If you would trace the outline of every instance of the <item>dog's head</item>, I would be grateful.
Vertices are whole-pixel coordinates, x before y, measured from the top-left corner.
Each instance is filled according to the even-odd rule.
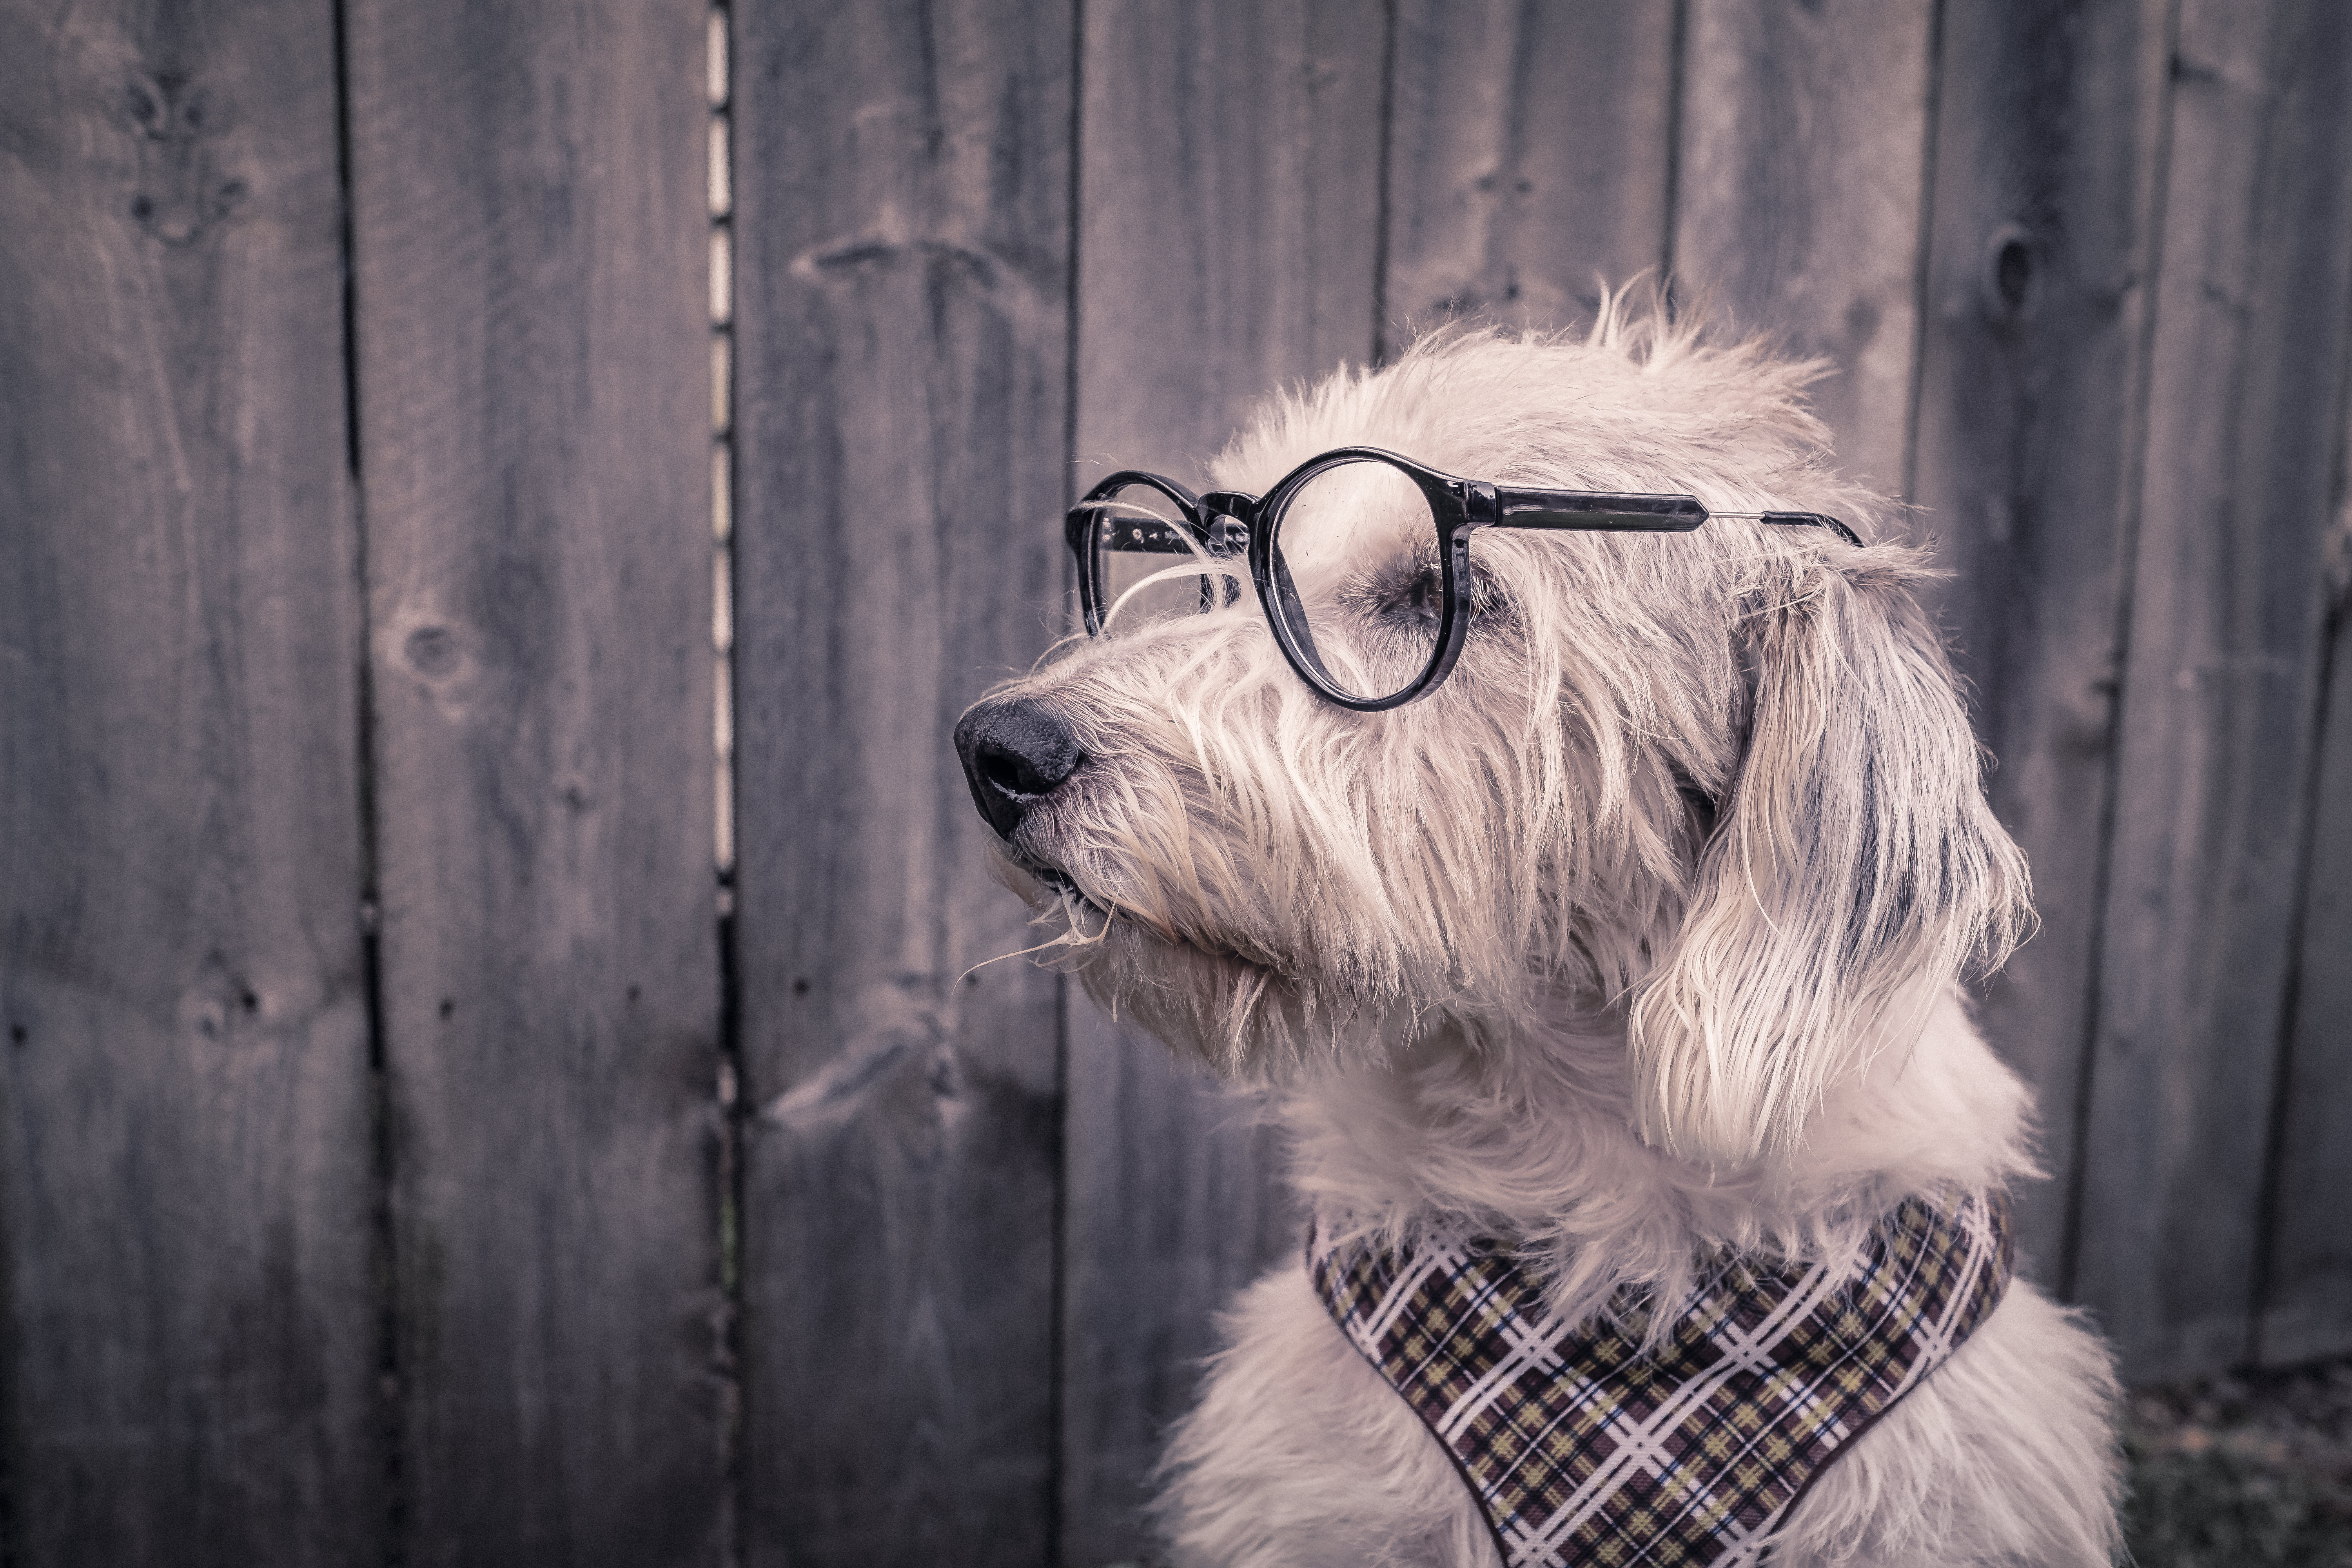
[[[1202,595],[1198,613],[1106,626],[976,706],[958,731],[976,799],[999,831],[1007,879],[1037,909],[1052,946],[1101,1000],[1231,1072],[1265,1075],[1350,1053],[1391,1051],[1445,1029],[1493,1048],[1563,1024],[1622,1029],[1643,1134],[1679,1155],[1727,1166],[1792,1151],[1827,1089],[1885,1046],[1902,1042],[1964,966],[1999,962],[2028,920],[2023,861],[1983,802],[1978,752],[1936,632],[1913,595],[1921,559],[1895,543],[1850,544],[1830,531],[1717,518],[1694,533],[1477,531],[1469,551],[1471,616],[1457,667],[1429,694],[1387,712],[1356,712],[1317,695],[1277,648],[1255,594]],[[1819,369],[1612,312],[1584,340],[1514,340],[1478,331],[1433,335],[1379,373],[1347,373],[1266,404],[1214,467],[1221,487],[1256,494],[1318,453],[1368,445],[1497,485],[1696,495],[1712,510],[1791,509],[1838,515],[1874,538],[1877,502],[1834,475],[1801,394]],[[1384,581],[1423,581],[1433,542],[1400,526]]]

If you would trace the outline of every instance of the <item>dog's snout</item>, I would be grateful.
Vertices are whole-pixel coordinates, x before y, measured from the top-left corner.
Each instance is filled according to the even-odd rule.
[[[1000,836],[1010,837],[1028,813],[1074,773],[1086,759],[1072,734],[1052,709],[1036,700],[985,703],[968,711],[957,727],[954,739],[977,807]]]

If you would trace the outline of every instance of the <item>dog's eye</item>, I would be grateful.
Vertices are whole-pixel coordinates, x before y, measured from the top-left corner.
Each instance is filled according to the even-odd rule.
[[[1434,629],[1443,617],[1444,593],[1443,578],[1437,562],[1403,562],[1367,584],[1366,608],[1383,621]]]
[[[1360,612],[1389,625],[1433,636],[1443,616],[1444,590],[1441,568],[1433,558],[1402,560],[1359,583],[1348,596]],[[1498,608],[1490,576],[1474,561],[1468,576],[1469,609],[1472,619]]]

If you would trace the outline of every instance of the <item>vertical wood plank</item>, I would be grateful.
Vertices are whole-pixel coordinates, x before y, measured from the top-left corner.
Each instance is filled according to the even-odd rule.
[[[1565,6],[1531,0],[1400,0],[1393,92],[1384,346],[1393,348],[1448,315],[1469,311],[1542,330],[1590,319],[1603,282],[1615,287],[1669,266],[1677,0],[1607,0]]]
[[[1090,5],[1085,9],[1075,484],[1118,467],[1147,467],[1199,483],[1251,400],[1275,387],[1371,356],[1376,310],[1385,8],[1370,0],[1222,1],[1195,6]],[[1297,1239],[1269,1130],[1157,1041],[1112,1024],[1076,986],[1070,987],[1062,1562],[1087,1568],[1141,1550],[1143,1481],[1169,1422],[1189,1405],[1220,1308]]]
[[[1079,199],[1078,390],[1076,421],[1077,487],[1116,468],[1155,465],[1198,480],[1250,402],[1277,385],[1369,355],[1376,310],[1381,84],[1387,22],[1379,0],[1216,0],[1181,8],[1125,0],[1087,7]]]
[[[1932,241],[1923,331],[1915,495],[1949,579],[1942,605],[1995,767],[1989,782],[1995,808],[2030,856],[2040,932],[1985,988],[1980,1020],[1990,1038],[2037,1089],[2043,1163],[2054,1178],[2021,1194],[2020,1232],[2027,1268],[2050,1287],[2062,1285],[2079,1096],[2095,974],[2103,840],[2113,781],[2110,737],[2137,458],[2170,38],[2168,0],[2016,1],[1945,9]]]
[[[1063,1564],[1089,1568],[1148,1553],[1146,1479],[1171,1423],[1192,1404],[1203,1357],[1215,1350],[1214,1319],[1239,1288],[1294,1253],[1300,1240],[1297,1206],[1279,1180],[1279,1142],[1252,1100],[1225,1092],[1204,1069],[1179,1061],[1162,1043],[1113,1020],[1073,986],[1070,1035],[1069,1193],[1066,1233]]]
[[[705,146],[701,0],[645,5],[591,0],[352,0],[349,24],[362,439],[375,691],[383,1004],[394,1149],[406,1552],[412,1563],[688,1563],[717,1560],[723,1493],[721,1400],[711,1365],[719,1294],[713,1154],[719,988],[713,909]]]
[[[334,41],[328,6],[271,0],[243,5],[0,5],[0,1136],[8,1552],[13,1563],[341,1564],[375,1560],[387,1511],[375,1391],[378,1315],[370,1285],[372,1173],[356,693],[360,626],[344,436]]]
[[[2341,109],[2352,79],[2352,12],[2314,0],[2280,0],[2259,7],[2192,0],[2182,8],[2129,650],[2126,667],[2118,792],[2091,1091],[2076,1287],[2118,1340],[2127,1377],[2148,1380],[2231,1363],[2250,1353],[2255,1240],[2309,770],[2324,599],[2319,550],[2328,521],[2352,259],[2352,124]]]
[[[971,967],[1031,944],[1020,903],[987,876],[984,837],[950,745],[953,721],[988,685],[1026,665],[1057,635],[1067,352],[1072,8],[990,0],[848,7],[751,7],[737,13],[739,472],[737,655],[740,835],[738,958],[748,1118],[743,1155],[746,1556],[752,1563],[1037,1564],[1052,1553],[1055,1226],[1060,1135],[1058,981],[1022,961]]]
[[[2341,500],[2327,563],[2331,592],[2310,855],[2300,869],[2305,881],[2303,927],[2295,962],[2294,1005],[2273,1186],[2277,1194],[2259,1329],[2259,1358],[2273,1365],[2288,1365],[2352,1353],[2352,1208],[2342,1198],[2352,1175],[2352,511]]]
[[[1931,0],[1689,0],[1675,252],[1678,297],[1706,302],[1719,326],[1772,333],[1792,354],[1827,357],[1838,374],[1814,389],[1815,407],[1834,432],[1837,455],[1845,471],[1891,495],[1903,489],[1915,345],[1923,169],[1928,130]]]

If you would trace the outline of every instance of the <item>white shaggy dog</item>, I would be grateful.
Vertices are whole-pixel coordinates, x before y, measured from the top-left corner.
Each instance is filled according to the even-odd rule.
[[[1923,557],[1880,536],[1882,504],[1833,472],[1802,391],[1820,371],[1611,307],[1584,339],[1440,332],[1378,373],[1348,372],[1265,405],[1214,466],[1222,486],[1258,492],[1318,453],[1366,445],[1492,485],[1694,495],[1712,511],[1800,509],[1845,519],[1864,539],[1718,515],[1689,533],[1479,530],[1468,552],[1470,621],[1456,668],[1423,697],[1383,712],[1353,711],[1312,691],[1251,594],[1198,595],[1197,613],[1109,622],[972,710],[958,732],[977,799],[1003,837],[1004,873],[1094,995],[1236,1079],[1274,1086],[1293,1139],[1296,1183],[1340,1236],[1507,1237],[1565,1321],[1596,1320],[1629,1285],[1674,1300],[1708,1258],[1847,1257],[1906,1197],[1993,1190],[2030,1175],[2027,1092],[1973,1029],[1956,988],[1965,968],[1998,964],[2030,921],[2023,859],[1985,805],[1977,749],[1937,634],[1913,597]],[[1242,1295],[1198,1406],[1173,1435],[1158,1515],[1183,1564],[1497,1564],[1498,1542],[1445,1447],[1338,1326],[1297,1262]],[[2116,1552],[2112,1372],[2100,1342],[2021,1279],[1956,1352],[1835,1458],[1771,1536],[1773,1564],[2097,1564]],[[1432,545],[1393,539],[1404,582],[1436,583]]]

